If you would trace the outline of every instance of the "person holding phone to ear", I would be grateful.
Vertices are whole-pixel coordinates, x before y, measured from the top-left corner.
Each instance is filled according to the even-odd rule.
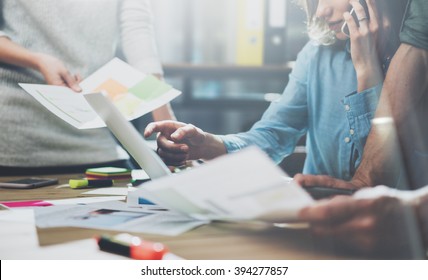
[[[359,3],[363,6],[365,14],[365,16],[361,18],[359,18],[356,16],[356,12],[354,8],[351,9],[349,13],[353,16],[356,23],[358,27],[360,26],[359,22],[362,21],[366,20],[370,20],[370,14],[368,10],[367,2],[364,0],[360,0]],[[341,31],[348,37],[350,37],[350,33],[347,22],[345,22],[342,26]]]
[[[410,0],[400,34],[401,44],[391,61],[390,67],[386,77],[376,117],[389,117],[397,133],[408,179],[407,186],[412,191],[401,191],[383,186],[397,187],[388,183],[400,173],[389,170],[390,163],[393,162],[394,156],[386,147],[390,139],[384,139],[375,126],[371,131],[366,145],[363,160],[354,177],[349,182],[328,176],[296,175],[295,180],[302,185],[321,185],[344,188],[361,189],[352,197],[337,197],[332,200],[324,201],[300,211],[300,218],[310,223],[315,236],[333,239],[341,245],[359,252],[378,252],[389,253],[389,257],[394,257],[418,239],[413,236],[419,233],[424,245],[424,253],[422,257],[426,259],[428,248],[428,130],[427,122],[428,116],[427,106],[428,98],[428,0]],[[415,214],[418,221],[416,225],[409,224]]]
[[[376,109],[385,72],[390,58],[398,46],[398,35],[406,0],[393,1],[383,0],[367,0],[368,15],[359,1],[339,0],[307,0],[299,2],[307,12],[308,20],[308,34],[311,39],[299,54],[288,83],[280,99],[272,103],[261,119],[248,132],[222,136],[208,133],[190,124],[166,121],[149,124],[145,131],[145,137],[157,132],[158,153],[167,164],[176,165],[192,159],[211,159],[223,154],[234,152],[250,145],[256,145],[266,152],[274,161],[279,162],[294,151],[297,142],[303,135],[307,134],[306,146],[307,154],[303,173],[314,174],[325,174],[345,179],[352,177],[361,160],[363,149],[370,127],[370,122]],[[349,27],[350,39],[341,29],[345,21]],[[349,12],[353,7],[359,21],[359,26]]]

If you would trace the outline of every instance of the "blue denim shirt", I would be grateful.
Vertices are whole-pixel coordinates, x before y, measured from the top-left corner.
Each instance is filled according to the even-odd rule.
[[[324,174],[347,180],[352,177],[361,160],[364,147],[378,102],[382,85],[357,93],[357,78],[350,54],[343,43],[332,46],[319,46],[309,42],[299,54],[294,67],[290,74],[289,81],[280,99],[272,103],[263,116],[248,132],[223,136],[221,137],[228,152],[233,152],[250,145],[256,145],[266,152],[277,163],[293,152],[297,142],[303,135],[307,134],[306,146],[307,154],[303,172],[309,174]]]

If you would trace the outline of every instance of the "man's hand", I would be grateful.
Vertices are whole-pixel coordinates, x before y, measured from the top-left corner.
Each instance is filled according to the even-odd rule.
[[[378,52],[377,43],[379,40],[379,32],[385,29],[383,32],[387,32],[389,22],[382,23],[380,18],[374,1],[367,1],[368,11],[369,14],[366,14],[365,10],[359,1],[354,0],[349,3],[354,7],[357,18],[360,19],[357,23],[349,13],[344,13],[344,18],[348,26],[350,32],[351,50],[351,56],[357,74],[358,84],[358,92],[361,92],[367,89],[375,86],[379,84],[383,81],[383,74]]]
[[[154,133],[158,133],[157,141],[158,149],[157,151],[160,157],[169,165],[183,165],[188,160],[192,160],[202,158],[204,157],[203,151],[205,142],[208,135],[200,129],[191,124],[173,121],[161,121],[150,123],[146,128],[144,134],[145,137],[149,137]]]
[[[403,255],[408,256],[411,247],[410,243],[412,240],[409,233],[418,230],[417,225],[413,224],[417,228],[409,228],[409,221],[414,221],[412,215],[413,211],[407,211],[403,203],[396,198],[388,197],[382,197],[371,199],[357,199],[347,196],[338,196],[330,200],[321,201],[315,205],[302,209],[299,214],[299,218],[303,221],[309,222],[313,233],[319,238],[332,240],[344,250],[366,254],[386,255],[389,258],[399,257]]]
[[[324,175],[313,175],[299,174],[294,175],[294,180],[301,186],[322,186],[335,188],[354,189],[359,189],[365,187],[364,183],[357,180],[347,181],[342,180],[334,178],[330,176]]]

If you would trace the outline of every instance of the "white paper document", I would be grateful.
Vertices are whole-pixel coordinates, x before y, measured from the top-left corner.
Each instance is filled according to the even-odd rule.
[[[125,200],[126,198],[126,194],[124,195],[117,195],[111,196],[110,194],[107,196],[86,197],[70,198],[64,199],[50,200],[46,200],[44,201],[50,203],[55,206],[60,205],[81,205],[93,203],[97,203],[110,201],[114,201]],[[123,189],[127,190],[127,187]],[[105,188],[101,188],[100,190],[101,190]]]
[[[112,202],[95,203],[86,205],[66,205],[46,207],[35,209],[36,226],[40,228],[61,227],[75,227],[99,229],[156,234],[175,236],[207,223],[204,221],[198,221],[187,216],[162,209],[158,207],[140,209],[128,207],[125,202],[114,201]]]
[[[4,221],[20,223],[25,223],[34,224],[34,213],[33,209],[23,208],[15,208],[17,209],[0,211],[0,221]]]
[[[299,210],[315,202],[308,193],[291,180],[287,180],[283,171],[277,166],[261,151],[255,147],[251,147],[238,152],[220,157],[194,169],[171,176],[160,178],[146,183],[135,191],[128,193],[128,204],[133,205],[144,204],[147,200],[200,220],[255,220],[278,223],[295,221]]]
[[[104,92],[111,101],[128,120],[132,120],[152,111],[157,108],[169,102],[182,93],[151,75],[146,75],[132,67],[118,58],[115,58],[109,62],[79,84],[82,89],[82,93],[77,93],[67,87],[36,84],[30,84],[20,83],[19,85],[45,107],[57,116],[75,127],[81,129],[97,128],[106,126],[103,121],[92,108],[85,99],[83,95],[96,92]]]
[[[122,187],[108,187],[104,188],[99,188],[82,193],[82,194],[87,195],[107,195],[118,196],[122,196],[126,197],[128,192],[128,188]]]

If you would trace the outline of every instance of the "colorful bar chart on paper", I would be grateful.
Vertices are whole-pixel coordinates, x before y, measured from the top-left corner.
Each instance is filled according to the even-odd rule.
[[[102,92],[107,95],[112,102],[128,120],[132,120],[142,116],[167,103],[182,93],[151,75],[147,75],[137,70],[128,64],[117,58],[115,58],[99,69],[83,81],[80,85],[82,89],[82,93],[77,93],[66,87],[35,84],[19,84],[22,88],[30,94],[46,108],[60,118],[79,129],[85,129],[105,127],[105,124],[83,97],[83,94],[98,92]]]

